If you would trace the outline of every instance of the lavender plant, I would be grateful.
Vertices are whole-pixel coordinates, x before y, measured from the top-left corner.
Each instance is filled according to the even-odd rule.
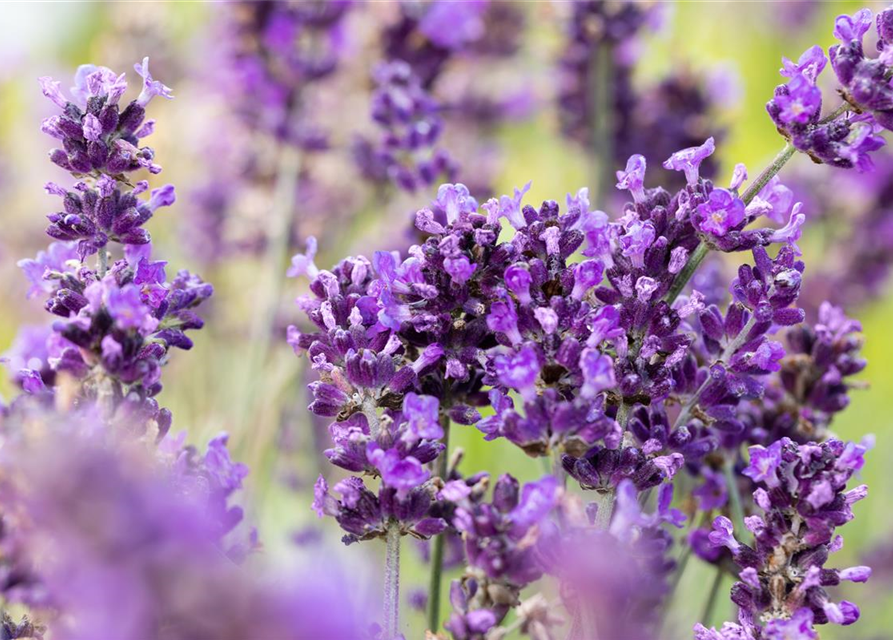
[[[718,631],[697,625],[696,638],[816,638],[815,625],[854,623],[858,607],[833,600],[825,589],[845,580],[864,582],[868,568],[826,569],[827,556],[841,545],[834,530],[853,518],[851,505],[865,495],[865,487],[847,490],[847,483],[861,467],[868,444],[843,443],[827,435],[833,416],[847,405],[848,379],[866,365],[857,355],[859,325],[828,304],[813,327],[797,304],[805,267],[798,244],[807,215],[776,176],[797,150],[836,168],[868,170],[882,139],[886,61],[865,59],[860,44],[870,14],[838,18],[835,34],[845,43],[829,50],[845,101],[823,117],[816,79],[827,59],[816,47],[782,69],[787,80],[766,107],[787,145],[753,181],[740,163],[727,189],[701,177],[700,167],[715,152],[714,138],[671,154],[662,167],[682,174],[685,184],[674,192],[646,185],[646,158],[635,154],[617,175],[617,187],[632,197],[616,218],[591,208],[586,188],[567,198],[565,210],[550,199],[537,208],[522,203],[528,186],[480,205],[463,184],[443,184],[430,206],[416,213],[416,226],[425,238],[403,258],[392,251],[342,260],[331,271],[317,268],[312,253],[295,255],[291,275],[308,275],[311,293],[297,301],[312,323],[310,330],[289,327],[288,344],[307,355],[317,375],[310,412],[332,419],[329,461],[352,474],[329,491],[327,480],[318,481],[314,509],[339,521],[348,543],[378,538],[386,541],[385,638],[400,637],[398,610],[400,538],[435,536],[427,629],[437,635],[444,539],[457,531],[465,542],[466,572],[449,590],[454,611],[445,627],[456,639],[500,639],[513,631],[553,638],[563,623],[570,638],[653,638],[683,563],[673,561],[667,524],[681,526],[687,517],[672,507],[674,484],[689,486],[704,519],[718,513],[712,533],[694,528],[688,543],[698,556],[741,578],[731,592],[741,618]],[[500,477],[487,501],[488,474],[463,478],[449,461],[449,431],[472,424],[489,440],[504,438],[530,456],[550,461],[552,474],[523,488],[510,476]],[[750,253],[728,285],[732,299],[721,309],[719,296],[692,288],[693,275],[709,252]],[[523,601],[521,591],[547,574],[555,579],[565,622],[557,620],[545,593]],[[704,614],[708,621],[720,582],[717,578]],[[584,506],[569,483],[594,499]],[[380,480],[376,494],[362,477]],[[878,20],[883,50],[885,13]]]
[[[50,78],[40,79],[44,94],[63,111],[41,127],[63,145],[49,157],[77,179],[71,190],[49,182],[47,192],[62,199],[62,211],[49,215],[50,248],[20,265],[56,320],[50,328],[24,332],[9,358],[23,393],[0,412],[0,594],[6,602],[26,605],[33,618],[0,617],[2,637],[42,637],[47,623],[54,638],[309,638],[392,640],[405,637],[400,619],[400,553],[404,537],[430,541],[427,637],[463,640],[503,640],[516,631],[536,639],[657,638],[690,553],[716,569],[695,640],[812,640],[821,624],[850,625],[860,617],[858,606],[833,594],[840,581],[866,582],[869,567],[826,567],[867,488],[853,483],[872,441],[842,443],[830,431],[861,369],[859,323],[828,302],[820,305],[817,321],[808,325],[799,301],[806,267],[798,244],[808,215],[776,175],[798,151],[835,168],[868,171],[890,125],[891,10],[877,17],[880,57],[866,58],[861,40],[872,20],[866,10],[837,19],[830,56],[843,102],[824,115],[817,79],[828,59],[818,46],[783,66],[781,84],[766,107],[786,147],[753,181],[740,163],[725,188],[701,174],[716,148],[713,136],[668,154],[661,167],[678,175],[679,187],[654,186],[648,157],[633,153],[616,175],[616,188],[631,197],[614,216],[591,207],[588,188],[536,207],[523,202],[531,184],[480,204],[465,184],[447,182],[413,220],[421,240],[406,251],[344,258],[328,271],[316,265],[317,240],[311,236],[286,275],[308,277],[310,291],[297,300],[308,322],[287,330],[287,342],[316,372],[309,412],[330,422],[331,447],[323,453],[341,476],[320,475],[311,508],[337,522],[346,545],[384,544],[383,616],[373,625],[344,604],[343,587],[317,579],[270,586],[241,565],[258,545],[256,533],[240,536],[243,509],[231,502],[249,470],[231,459],[221,435],[201,454],[170,433],[171,415],[156,400],[170,349],[193,346],[185,332],[203,325],[194,310],[213,290],[187,271],[167,282],[164,262],[152,260],[146,224],[157,209],[174,203],[174,189],[131,180],[136,171],[160,172],[153,149],[139,146],[155,125],[144,113],[152,98],[173,96],[141,63],[142,93],[122,109],[125,80],[104,67],[81,66],[69,99]],[[383,129],[383,175],[409,190],[432,183],[450,164],[437,151],[440,117],[428,91],[449,56],[482,40],[486,2],[401,5],[373,108]],[[273,135],[281,152],[279,223],[291,222],[299,153],[315,145],[298,123],[301,84],[331,73],[335,61],[291,46],[309,30],[333,37],[347,3],[261,4],[245,8],[249,34],[276,56],[246,54],[244,71],[271,108],[244,112],[251,125]],[[485,441],[503,439],[548,469],[542,478],[522,485],[514,476],[460,469],[461,451],[449,449],[451,430],[474,428]],[[645,19],[637,6],[576,5],[612,28],[585,63],[600,67]],[[722,578],[729,572],[737,580],[730,593],[739,619],[709,629]],[[744,255],[732,280],[698,270],[709,253]],[[449,583],[450,616],[440,620],[447,550],[461,558],[462,573]],[[599,145],[604,167],[615,161],[614,147]],[[615,132],[601,120],[595,140]],[[688,521],[688,534],[672,535]]]

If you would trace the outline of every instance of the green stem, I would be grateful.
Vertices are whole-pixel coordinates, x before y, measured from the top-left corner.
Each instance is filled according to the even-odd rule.
[[[612,172],[614,165],[613,98],[614,54],[614,44],[608,39],[604,39],[593,48],[589,64],[590,108],[590,121],[592,128],[593,160],[594,167],[593,186],[594,191],[591,195],[591,201],[597,202],[607,194],[612,184]]]
[[[667,294],[666,299],[667,303],[671,305],[676,299],[682,291],[694,273],[703,261],[709,252],[707,245],[701,242],[692,253],[683,268],[675,278],[671,287]]]
[[[386,555],[384,597],[384,633],[383,640],[394,640],[397,636],[399,625],[399,585],[400,563],[400,533],[399,524],[392,519],[388,526],[386,541],[387,546]]]
[[[429,585],[429,593],[427,615],[427,621],[428,629],[433,633],[437,634],[440,624],[440,606],[442,586],[443,563],[446,531],[434,537],[431,559],[431,571]],[[445,481],[448,475],[449,451],[450,421],[447,411],[443,411],[441,418],[441,423],[444,433],[443,441],[445,448],[437,462],[437,475]]]
[[[704,609],[703,613],[700,619],[701,622],[704,626],[709,628],[712,618],[723,576],[723,571],[722,567],[718,567]]]
[[[98,254],[98,274],[100,279],[104,277],[108,270],[109,254],[108,249],[104,246],[99,249]]]
[[[724,464],[724,471],[731,508],[731,510],[734,520],[734,527],[737,531],[737,536],[739,541],[743,541],[743,537],[747,535],[747,530],[744,523],[744,510],[734,469],[735,464],[734,457],[729,457]]]
[[[250,348],[244,368],[241,407],[235,411],[240,423],[246,423],[251,415],[255,414],[260,400],[260,382],[263,378],[260,372],[266,360],[273,338],[276,316],[282,294],[285,265],[290,244],[290,230],[296,204],[296,190],[301,168],[301,151],[293,145],[285,145],[280,148],[274,192],[274,204],[269,217],[266,252],[264,258],[266,272],[260,275],[258,295],[255,299],[258,311],[250,328],[249,344]]]
[[[779,152],[775,158],[748,187],[741,198],[745,205],[750,204],[752,201],[768,183],[794,155],[797,150],[790,142],[787,142],[784,148]]]

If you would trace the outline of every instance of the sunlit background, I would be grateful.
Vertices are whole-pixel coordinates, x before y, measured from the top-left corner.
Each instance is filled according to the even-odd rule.
[[[35,78],[48,74],[66,83],[80,63],[93,62],[133,75],[132,64],[149,55],[154,76],[174,88],[176,100],[151,105],[158,124],[151,142],[165,171],[150,178],[153,187],[173,182],[180,197],[173,207],[160,211],[150,224],[156,255],[169,261],[169,271],[184,267],[199,272],[216,290],[191,353],[173,353],[159,401],[174,412],[174,430],[187,430],[189,440],[202,445],[221,430],[230,433],[233,456],[251,467],[245,503],[270,556],[294,558],[323,550],[351,572],[376,574],[380,544],[341,546],[335,523],[317,520],[310,508],[312,484],[319,473],[333,474],[321,453],[328,435],[308,414],[304,365],[285,342],[285,326],[301,318],[293,299],[305,290],[306,281],[284,279],[285,262],[277,263],[264,248],[252,249],[253,235],[276,223],[274,185],[261,185],[240,200],[240,219],[217,231],[240,248],[208,260],[205,236],[194,229],[193,194],[219,172],[238,166],[239,145],[263,143],[244,139],[220,90],[214,29],[230,6],[187,2],[21,3],[0,3],[0,352],[9,347],[21,325],[48,322],[40,300],[26,300],[27,283],[15,264],[46,246],[45,217],[57,205],[42,189],[46,181],[66,179],[46,158],[53,141],[39,131],[40,120],[52,113],[52,106],[41,94]],[[647,82],[686,68],[722,96],[704,130],[726,130],[718,149],[720,164],[716,182],[726,183],[736,162],[744,162],[754,176],[784,144],[763,108],[776,83],[782,55],[794,58],[811,44],[830,45],[832,18],[873,2],[685,2],[663,6],[661,26],[641,41],[635,81]],[[369,73],[376,60],[370,53],[378,25],[389,20],[395,6],[378,2],[349,16],[346,70],[337,79],[312,89],[333,130],[333,151],[312,166],[314,183],[296,193],[297,236],[290,256],[310,233],[320,236],[319,267],[327,267],[343,256],[405,245],[412,213],[432,200],[435,189],[418,189],[413,195],[369,188],[351,165],[348,147],[353,132],[368,129]],[[527,202],[557,199],[591,183],[594,170],[582,147],[561,137],[553,103],[555,62],[560,53],[566,6],[548,2],[522,3],[527,18],[522,49],[508,71],[464,70],[493,92],[524,89],[531,113],[493,128],[495,195],[534,180]],[[855,508],[857,519],[842,531],[847,544],[835,566],[858,565],[873,548],[893,541],[893,514],[887,499],[893,487],[893,386],[893,296],[881,293],[846,309],[863,323],[868,370],[861,376],[867,389],[852,392],[852,406],[835,420],[834,432],[847,439],[875,433],[876,443],[863,474],[870,497]],[[808,273],[832,267],[835,255],[861,252],[862,247],[846,245],[848,206],[862,199],[860,182],[842,179],[800,157],[782,173],[807,205],[808,227],[803,245]],[[523,481],[541,476],[541,465],[507,442],[485,442],[474,427],[454,427],[453,444],[466,450],[465,471],[512,472]],[[822,639],[893,637],[893,596],[881,570],[871,582],[850,597],[864,608],[857,627],[824,627]],[[684,638],[701,613],[713,570],[705,566],[691,566],[677,594],[668,638]],[[404,594],[426,582],[419,554],[406,550]],[[725,597],[712,618],[715,624],[734,615]],[[456,137],[457,157],[482,152]],[[618,210],[612,194],[593,204],[612,213]],[[2,377],[0,394],[7,399],[16,392],[9,378]],[[410,613],[414,629],[421,629],[423,615]],[[272,300],[280,302],[272,319],[267,317]]]

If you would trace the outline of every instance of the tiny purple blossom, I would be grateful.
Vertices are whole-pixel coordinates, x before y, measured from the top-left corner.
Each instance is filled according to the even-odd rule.
[[[669,170],[681,171],[685,172],[686,180],[689,186],[697,186],[699,179],[699,165],[716,150],[713,137],[709,137],[702,146],[692,147],[675,152],[663,163],[663,167]]]
[[[737,163],[734,169],[732,178],[730,184],[729,189],[733,191],[738,191],[741,186],[748,178],[748,174],[746,166],[742,163]]]
[[[149,201],[147,205],[150,210],[154,212],[156,210],[161,207],[171,206],[176,200],[175,189],[173,185],[169,184],[162,187],[152,190]]]
[[[783,56],[783,67],[780,71],[781,75],[792,79],[801,75],[814,84],[817,78],[827,64],[827,58],[822,47],[815,45],[805,51],[800,57],[797,63],[795,63]]]
[[[736,553],[742,545],[734,538],[733,526],[730,520],[724,516],[718,516],[713,523],[713,530],[709,535],[710,542],[715,546],[726,546],[732,553]]]
[[[748,476],[755,482],[762,482],[771,488],[779,486],[779,481],[776,472],[781,462],[781,453],[782,441],[776,441],[768,448],[758,445],[754,445],[749,448],[750,460],[749,466],[742,471],[742,474]]]
[[[627,256],[632,262],[634,266],[640,268],[644,266],[644,256],[645,252],[654,242],[656,235],[654,225],[649,221],[642,222],[634,219],[626,228],[626,233],[620,237],[620,244],[623,255]]]
[[[735,194],[725,189],[717,188],[711,192],[708,201],[700,205],[697,210],[697,220],[699,230],[717,237],[723,237],[732,229],[742,223],[745,217],[745,204]]]
[[[806,220],[805,214],[801,213],[802,203],[796,203],[792,211],[788,223],[783,227],[772,233],[768,239],[772,242],[783,242],[789,244],[794,250],[796,256],[802,253],[796,243],[802,235],[802,227]]]
[[[319,271],[314,262],[314,258],[317,252],[317,239],[313,236],[308,236],[305,245],[305,253],[301,254],[297,254],[292,257],[292,265],[286,273],[287,277],[297,277],[306,275],[312,281],[319,275]]]
[[[89,141],[95,142],[101,140],[102,130],[102,126],[99,120],[95,115],[89,113],[84,116],[82,125],[84,137]]]
[[[637,299],[641,302],[648,302],[659,287],[659,283],[652,278],[645,276],[641,276],[637,281],[635,286],[637,294]]]
[[[841,15],[836,18],[833,32],[833,36],[845,44],[855,41],[861,43],[864,36],[871,27],[872,12],[868,9],[864,8],[855,13],[853,16]]]
[[[531,347],[524,347],[519,352],[508,355],[499,355],[494,360],[495,371],[500,383],[508,387],[518,390],[525,399],[532,399],[536,394],[536,381],[540,372],[540,364],[535,350]]]
[[[60,86],[60,82],[54,80],[48,76],[43,76],[38,79],[43,95],[49,99],[58,106],[63,109],[67,106],[68,101],[61,92]]]
[[[436,202],[444,211],[448,225],[463,219],[469,215],[476,212],[478,205],[476,200],[471,196],[467,187],[464,184],[458,183],[456,184],[444,184],[439,187],[437,194]]]
[[[495,302],[491,305],[490,314],[486,318],[487,325],[492,331],[497,332],[504,333],[512,344],[516,344],[522,341],[522,337],[518,328],[518,319],[514,302],[509,298],[504,300]]]
[[[668,271],[672,274],[676,274],[680,272],[685,265],[689,257],[689,253],[687,249],[683,247],[677,247],[672,250],[668,267]]]
[[[151,100],[154,96],[160,96],[169,99],[173,98],[170,88],[158,81],[154,80],[149,71],[149,58],[145,57],[141,64],[135,64],[134,68],[139,75],[143,78],[143,88],[136,101],[140,106],[145,107]]]
[[[613,360],[608,356],[601,354],[597,349],[587,348],[582,351],[580,359],[580,366],[583,373],[584,383],[580,392],[584,398],[593,398],[599,393],[616,385]]]
[[[471,263],[466,256],[462,255],[455,258],[446,258],[444,261],[444,268],[449,275],[454,279],[455,283],[461,286],[469,280],[476,269],[477,265]]]
[[[598,260],[587,260],[576,265],[573,272],[574,276],[574,286],[570,297],[581,301],[589,291],[601,282],[604,271],[604,266],[602,262]]]
[[[821,108],[822,98],[821,90],[803,75],[799,75],[787,83],[787,92],[776,96],[775,101],[780,109],[778,119],[785,124],[805,124],[811,121],[817,111]]]
[[[523,306],[531,303],[530,290],[532,279],[528,269],[520,265],[514,264],[506,268],[504,275],[505,283],[509,290],[517,296],[519,301]]]
[[[514,197],[503,195],[500,199],[498,212],[500,217],[505,217],[515,229],[521,229],[526,227],[527,223],[521,210],[521,202],[524,196],[531,188],[532,182],[527,182],[522,189],[514,188]]]
[[[416,458],[411,456],[403,457],[396,449],[392,448],[386,451],[382,449],[374,442],[370,442],[367,448],[367,458],[379,471],[384,484],[398,490],[398,493],[402,493],[421,485],[430,477],[429,473]]]
[[[644,187],[644,179],[646,168],[646,160],[642,155],[636,154],[629,158],[625,170],[616,172],[617,182],[616,187],[621,190],[625,189],[630,191],[633,197],[635,203],[639,203],[643,202],[645,198]]]
[[[545,333],[549,335],[553,334],[557,328],[559,321],[557,313],[552,309],[548,307],[539,307],[534,310],[534,315]]]
[[[410,392],[404,397],[403,414],[407,422],[408,431],[417,438],[426,439],[439,439],[443,437],[444,433],[439,421],[439,399],[433,396],[420,395]]]

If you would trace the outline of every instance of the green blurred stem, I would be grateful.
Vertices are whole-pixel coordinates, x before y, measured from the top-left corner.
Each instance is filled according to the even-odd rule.
[[[272,210],[268,219],[267,242],[263,268],[258,284],[260,291],[256,299],[258,311],[250,328],[249,353],[246,364],[243,369],[245,376],[243,385],[244,393],[241,404],[241,410],[236,413],[240,423],[246,423],[256,408],[255,402],[259,394],[260,382],[263,378],[260,373],[272,344],[276,317],[285,277],[285,264],[290,243],[290,229],[296,205],[297,184],[301,168],[301,151],[294,145],[281,145],[279,155]]]
[[[606,38],[593,48],[589,66],[590,107],[591,111],[589,117],[592,128],[593,162],[594,168],[592,201],[597,202],[609,191],[612,181],[612,169],[614,165],[613,114],[612,106],[614,67],[614,44]]]
[[[710,590],[700,621],[704,626],[709,628],[711,623],[719,591],[723,578],[723,567],[717,567],[716,575],[712,584]]]
[[[104,277],[108,270],[109,253],[107,248],[104,246],[98,250],[98,274],[100,279]]]
[[[399,523],[392,519],[388,525],[386,540],[386,557],[384,595],[384,635],[383,640],[394,640],[397,636],[399,625],[399,585],[400,563],[400,541],[401,537]]]
[[[769,182],[796,153],[795,148],[789,141],[771,163],[767,166],[742,195],[742,199],[745,205],[749,204]],[[692,253],[687,262],[675,279],[666,297],[666,301],[670,304],[674,302],[709,252],[709,248],[705,243],[701,242]],[[841,113],[846,110],[837,109]]]
[[[440,624],[440,607],[446,531],[434,537],[431,559],[431,570],[429,584],[429,593],[427,615],[427,627],[433,633],[437,634]],[[444,433],[443,442],[445,447],[437,462],[437,475],[446,482],[448,474],[449,454],[450,418],[445,409],[441,415],[441,425]]]
[[[271,341],[285,277],[284,271],[290,245],[291,229],[296,203],[297,185],[301,169],[301,152],[295,145],[290,144],[281,146],[274,193],[274,207],[270,217],[267,236],[266,261],[268,280],[262,293],[259,320],[254,327],[254,338],[262,341],[265,350]]]
[[[724,471],[734,524],[738,540],[743,542],[748,530],[746,529],[744,511],[738,483],[735,474],[735,459],[733,455],[727,459],[724,464]]]

